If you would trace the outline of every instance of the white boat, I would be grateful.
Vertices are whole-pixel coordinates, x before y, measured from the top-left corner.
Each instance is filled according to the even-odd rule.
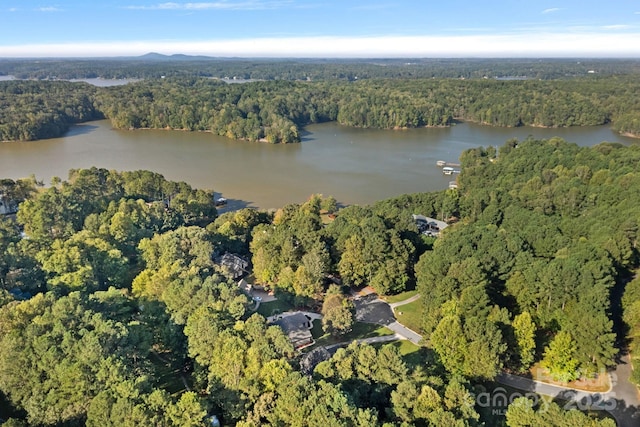
[[[446,175],[452,175],[454,173],[454,169],[451,167],[443,167],[442,169],[442,173]]]

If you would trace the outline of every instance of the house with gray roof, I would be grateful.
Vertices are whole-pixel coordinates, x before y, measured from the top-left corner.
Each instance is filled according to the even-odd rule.
[[[288,337],[293,346],[297,349],[313,344],[314,342],[311,332],[312,324],[311,319],[301,312],[296,312],[291,314],[279,316],[272,324],[279,326]]]

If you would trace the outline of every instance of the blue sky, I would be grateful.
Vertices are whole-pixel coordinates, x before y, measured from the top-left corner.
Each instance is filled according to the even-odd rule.
[[[640,0],[543,0],[539,1],[507,0],[486,1],[470,0],[437,1],[431,0],[400,1],[380,0],[224,0],[195,2],[135,0],[94,1],[90,0],[0,0],[0,57],[103,56],[141,55],[148,52],[198,54],[214,56],[267,57],[631,57],[640,57]]]

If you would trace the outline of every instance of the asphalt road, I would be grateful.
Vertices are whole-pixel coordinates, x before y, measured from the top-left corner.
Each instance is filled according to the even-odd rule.
[[[609,412],[615,419],[619,427],[640,427],[640,402],[637,388],[628,381],[631,366],[623,360],[611,375],[613,385],[610,391],[603,393],[593,393],[545,383],[518,376],[502,373],[495,378],[497,382],[525,391],[533,392],[543,395],[551,396],[566,401],[564,409],[597,410],[603,410]]]

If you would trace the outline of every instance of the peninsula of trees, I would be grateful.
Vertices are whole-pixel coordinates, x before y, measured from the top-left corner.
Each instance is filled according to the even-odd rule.
[[[493,126],[522,126],[561,127],[611,124],[616,131],[633,136],[640,136],[640,105],[636,95],[640,90],[636,69],[627,66],[617,69],[620,73],[585,74],[558,79],[508,79],[484,78],[455,79],[432,72],[428,79],[425,71],[404,76],[396,64],[390,79],[376,67],[359,64],[364,74],[359,78],[340,78],[340,74],[316,80],[309,76],[303,81],[287,79],[280,65],[274,66],[277,72],[264,81],[253,81],[241,84],[229,84],[207,77],[211,70],[201,63],[201,67],[164,76],[149,77],[123,86],[97,88],[87,84],[58,81],[0,81],[0,141],[29,140],[61,136],[72,123],[107,117],[117,129],[149,128],[206,131],[236,139],[287,143],[299,141],[301,128],[310,123],[333,121],[349,126],[392,129],[431,126],[449,126],[457,120],[465,120]],[[476,77],[478,69],[486,71],[483,63],[470,73],[463,62],[454,71]],[[131,72],[136,65],[121,66]],[[554,69],[563,69],[564,63],[558,63]],[[350,64],[355,71],[358,65]]]
[[[463,152],[458,188],[434,193],[404,195],[367,206],[338,207],[334,198],[317,196],[270,213],[247,209],[217,215],[212,192],[167,180],[152,171],[118,172],[101,169],[71,170],[67,180],[56,180],[46,189],[31,180],[0,180],[1,194],[21,202],[15,220],[0,219],[0,399],[13,413],[8,425],[115,426],[155,425],[204,426],[213,414],[226,425],[393,426],[470,426],[499,422],[475,403],[472,394],[502,371],[527,372],[536,362],[560,381],[586,377],[613,366],[626,330],[636,349],[640,314],[638,279],[629,281],[639,266],[638,217],[640,147],[605,143],[587,149],[558,139],[542,140],[508,141],[498,149],[480,148]],[[280,328],[271,325],[216,259],[227,251],[250,261],[255,282],[272,290],[280,301],[335,317],[323,327],[339,338],[356,326],[342,321],[351,311],[349,291],[369,284],[381,295],[393,295],[415,287],[421,295],[417,327],[424,338],[421,348],[409,358],[395,345],[350,344],[309,369]],[[524,397],[513,402],[502,421],[511,427],[532,425],[613,426],[613,422],[551,405],[544,414]],[[449,219],[453,223],[436,238],[420,234],[411,214]],[[331,283],[340,276],[341,287]]]

